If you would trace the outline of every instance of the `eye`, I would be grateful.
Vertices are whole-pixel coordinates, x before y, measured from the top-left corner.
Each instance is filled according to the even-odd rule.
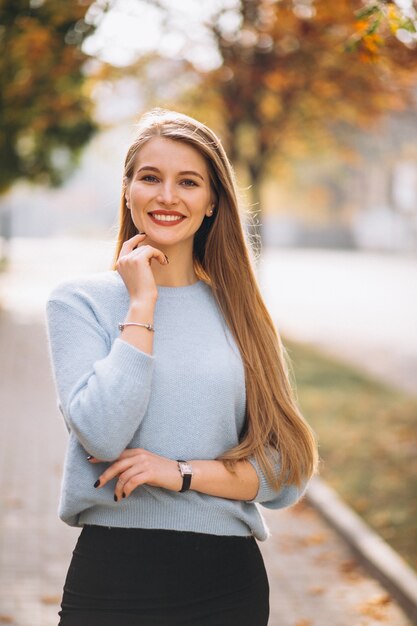
[[[158,180],[155,176],[151,175],[145,175],[140,179],[146,182],[158,182]]]
[[[182,184],[187,187],[191,187],[195,186],[196,187],[198,186],[196,182],[194,180],[190,179],[185,179],[181,181],[181,185]]]

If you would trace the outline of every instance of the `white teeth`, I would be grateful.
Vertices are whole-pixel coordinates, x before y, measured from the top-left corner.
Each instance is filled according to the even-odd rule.
[[[151,213],[152,217],[157,220],[160,221],[179,221],[183,219],[183,217],[171,215],[155,214]]]

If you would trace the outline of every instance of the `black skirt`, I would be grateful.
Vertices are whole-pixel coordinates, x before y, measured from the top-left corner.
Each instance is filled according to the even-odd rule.
[[[66,578],[60,614],[59,626],[267,626],[269,612],[269,587],[263,560],[255,539],[251,537],[222,536],[165,530],[132,529],[85,526],[80,534]]]

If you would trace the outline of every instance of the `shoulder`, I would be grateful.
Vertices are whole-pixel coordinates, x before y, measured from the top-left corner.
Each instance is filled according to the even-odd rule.
[[[99,295],[105,293],[109,290],[115,290],[120,289],[123,285],[122,279],[117,271],[106,271],[86,275],[81,277],[67,280],[56,285],[49,294],[48,301],[60,300],[65,301],[74,297],[78,297]]]
[[[81,313],[87,309],[93,309],[108,306],[117,296],[121,296],[127,291],[118,271],[107,271],[90,274],[77,278],[64,281],[55,286],[50,293],[47,300],[47,309],[55,304],[72,308],[77,310]]]

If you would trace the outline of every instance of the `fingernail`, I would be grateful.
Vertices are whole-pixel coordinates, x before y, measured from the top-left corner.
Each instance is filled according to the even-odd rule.
[[[100,484],[100,479],[97,479],[95,483],[94,484],[94,488],[97,488]]]
[[[169,263],[169,260],[167,255],[165,253],[164,255],[167,263]]]
[[[145,234],[147,233],[143,232],[138,231],[138,234],[141,235],[147,235]]]
[[[118,500],[118,499],[117,495],[114,495],[114,501],[117,502]]]
[[[88,455],[87,458],[88,462],[89,461],[94,458],[92,455]]]
[[[125,498],[126,496],[125,492],[122,492],[122,498]]]

